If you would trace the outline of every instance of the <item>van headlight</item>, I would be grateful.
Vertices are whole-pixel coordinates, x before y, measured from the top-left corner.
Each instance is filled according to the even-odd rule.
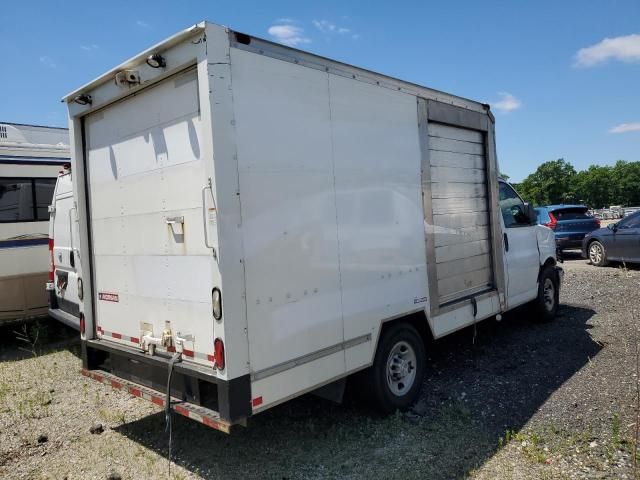
[[[220,320],[222,316],[222,308],[221,291],[216,286],[212,291],[212,309],[213,315],[216,320]]]

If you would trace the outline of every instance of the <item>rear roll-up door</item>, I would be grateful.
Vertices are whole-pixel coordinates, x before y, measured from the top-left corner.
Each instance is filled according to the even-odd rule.
[[[438,303],[442,305],[487,289],[491,286],[493,281],[491,257],[490,225],[487,193],[486,158],[483,133],[470,129],[447,125],[430,121],[428,125],[428,136],[433,222],[433,238],[435,251]]]

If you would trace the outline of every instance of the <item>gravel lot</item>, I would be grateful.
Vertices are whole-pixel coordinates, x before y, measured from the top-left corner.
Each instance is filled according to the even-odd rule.
[[[351,393],[341,407],[307,395],[252,418],[247,428],[239,428],[230,437],[174,414],[172,478],[274,478],[422,478],[532,479],[551,478],[634,478],[633,459],[637,396],[636,353],[640,312],[640,269],[596,268],[571,255],[564,264],[566,273],[560,316],[554,323],[537,324],[524,308],[509,314],[500,322],[489,320],[479,325],[475,336],[472,327],[429,345],[430,367],[424,382],[422,397],[411,413],[381,418],[360,405]],[[81,377],[76,336],[64,327],[44,324],[33,353],[30,345],[16,338],[15,327],[0,330],[0,478],[168,478],[167,442],[163,413],[150,403]],[[89,432],[99,422],[105,431]]]

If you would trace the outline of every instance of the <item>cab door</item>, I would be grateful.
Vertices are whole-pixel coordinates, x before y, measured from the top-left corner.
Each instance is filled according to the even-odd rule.
[[[531,300],[537,296],[537,283],[539,271],[539,256],[536,231],[537,225],[531,223],[525,214],[525,206],[523,201],[510,185],[501,181],[499,185],[499,199],[503,222],[503,246],[505,253],[505,259],[507,267],[507,304],[510,309]]]
[[[640,212],[624,219],[619,222],[617,230],[614,232],[615,256],[624,261],[640,262]]]

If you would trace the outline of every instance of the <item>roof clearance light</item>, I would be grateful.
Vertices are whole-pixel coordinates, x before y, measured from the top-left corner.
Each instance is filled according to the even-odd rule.
[[[147,57],[146,62],[150,67],[155,68],[165,68],[166,66],[166,60],[159,54],[152,54]]]
[[[92,104],[92,99],[91,95],[85,94],[80,94],[73,99],[74,102],[81,105],[88,105]]]

